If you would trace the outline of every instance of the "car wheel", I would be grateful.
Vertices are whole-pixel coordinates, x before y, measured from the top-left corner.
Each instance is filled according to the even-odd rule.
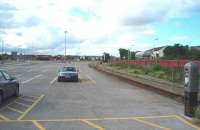
[[[3,100],[3,94],[4,93],[0,92],[0,106],[2,104]]]
[[[18,97],[19,95],[19,86],[17,86],[15,92],[14,96]]]

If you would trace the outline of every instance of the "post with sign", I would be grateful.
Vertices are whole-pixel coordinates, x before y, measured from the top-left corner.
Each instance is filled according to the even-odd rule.
[[[189,117],[194,117],[195,111],[198,105],[198,89],[199,83],[198,79],[199,73],[198,65],[193,62],[188,62],[190,63],[185,64],[184,68],[185,78],[185,98],[184,96],[185,109],[184,114]]]

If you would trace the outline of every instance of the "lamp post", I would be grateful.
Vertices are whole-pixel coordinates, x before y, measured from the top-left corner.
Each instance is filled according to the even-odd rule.
[[[4,49],[4,41],[2,39],[1,43],[2,41],[2,51],[1,49],[2,53],[1,55],[2,57],[1,63],[3,64],[4,62],[4,55],[3,57]]]
[[[132,59],[131,58],[131,48],[135,45],[131,45],[129,49],[128,47],[128,60]]]
[[[153,49],[153,56],[155,60],[156,58],[157,52],[156,54],[155,52],[155,49],[156,45],[155,47],[156,42],[160,39],[158,38],[153,39],[155,40]],[[154,52],[155,54],[155,55],[154,56]]]
[[[4,41],[2,39],[2,56],[4,52]]]
[[[66,60],[66,43],[67,37],[66,39],[67,35],[67,32],[69,31],[66,30],[64,31],[65,35],[65,51],[64,58],[65,56],[64,60]]]

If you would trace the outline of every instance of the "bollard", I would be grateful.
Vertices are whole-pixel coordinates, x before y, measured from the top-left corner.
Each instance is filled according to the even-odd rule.
[[[184,68],[185,78],[185,86],[184,90],[185,92],[184,99],[185,107],[184,112],[185,116],[192,117],[194,117],[195,111],[198,105],[198,89],[199,83],[198,79],[199,73],[198,65],[193,62],[188,62],[190,63],[185,64]]]

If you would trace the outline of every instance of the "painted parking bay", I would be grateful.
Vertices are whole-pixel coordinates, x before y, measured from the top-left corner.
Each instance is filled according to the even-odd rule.
[[[0,120],[7,120],[5,121],[14,120],[19,120],[23,119],[26,115],[27,114],[43,99],[44,95],[36,96],[27,96],[23,95],[11,101],[7,104],[3,106],[0,110]]]
[[[80,130],[199,130],[200,128],[197,126],[190,123],[180,116],[176,115],[169,115],[165,116],[156,116],[136,117],[124,117],[114,118],[110,117],[104,118],[90,118],[70,119],[59,119],[29,120],[10,120],[8,121],[4,120],[0,121],[0,125],[3,126],[10,126],[3,130],[11,130],[15,128],[19,128],[22,130],[24,129],[29,130],[35,129],[42,130],[55,130],[53,129],[62,130],[69,130],[73,129]]]

